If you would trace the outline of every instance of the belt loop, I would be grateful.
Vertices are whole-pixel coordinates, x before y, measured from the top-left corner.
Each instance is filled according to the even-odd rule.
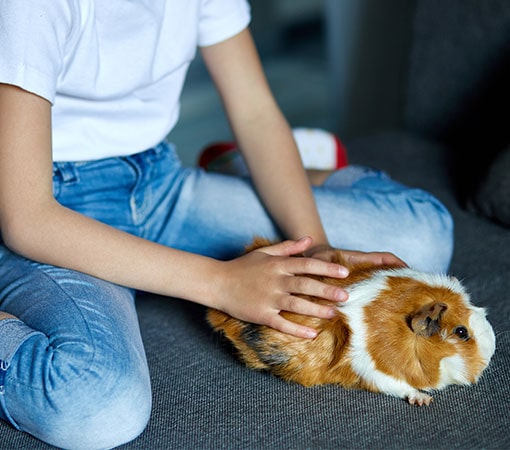
[[[7,361],[1,360],[0,361],[0,395],[4,395],[5,391],[5,377],[8,367],[9,369],[9,364]]]
[[[62,181],[66,183],[73,183],[79,181],[79,176],[77,168],[74,163],[70,162],[55,162],[53,165],[54,169],[54,173],[58,173]]]

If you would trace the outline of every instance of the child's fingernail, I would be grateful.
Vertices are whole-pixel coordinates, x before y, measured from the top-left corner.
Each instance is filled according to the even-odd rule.
[[[337,300],[343,302],[344,302],[348,300],[348,294],[345,290],[341,289],[338,289],[335,294],[336,301]]]
[[[333,308],[330,308],[330,309],[327,314],[329,318],[333,318],[336,317],[337,313],[337,310]]]
[[[349,273],[348,269],[342,266],[340,266],[338,271],[340,276],[342,277],[346,277],[350,274]]]
[[[308,330],[305,331],[305,337],[308,338],[312,339],[316,337],[317,335],[317,331],[308,329],[310,330]]]

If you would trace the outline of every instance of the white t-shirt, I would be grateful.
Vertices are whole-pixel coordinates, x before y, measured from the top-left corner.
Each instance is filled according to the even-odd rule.
[[[196,53],[197,46],[208,46],[222,41],[240,32],[250,23],[250,12],[247,0],[0,0],[0,82],[17,85],[52,102],[53,138],[53,161],[80,161],[133,154],[151,147],[163,140],[178,120],[179,113],[179,99],[187,70]]]

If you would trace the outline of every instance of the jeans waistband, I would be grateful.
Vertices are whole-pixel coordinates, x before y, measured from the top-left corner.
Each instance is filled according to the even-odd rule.
[[[160,158],[163,154],[171,153],[176,161],[179,161],[174,145],[164,141],[163,141],[156,146],[138,153],[124,156],[112,157],[99,160],[81,161],[59,161],[53,163],[53,176],[57,175],[62,182],[70,183],[79,181],[79,169],[87,165],[117,160],[132,160],[148,162]]]

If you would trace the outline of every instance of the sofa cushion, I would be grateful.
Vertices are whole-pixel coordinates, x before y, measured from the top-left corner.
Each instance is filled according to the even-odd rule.
[[[477,211],[487,217],[510,227],[510,147],[498,155],[483,178],[473,199],[472,206],[473,210]]]
[[[510,142],[507,112],[510,101],[510,2],[506,0],[449,0],[446,7],[444,0],[417,0],[414,21],[414,32],[405,98],[404,125],[406,129],[449,143],[449,153],[453,161],[455,188],[461,197],[464,205],[473,197],[494,159]]]
[[[414,32],[408,78],[405,109],[406,128],[431,136],[438,137],[453,133],[479,133],[484,130],[457,129],[457,122],[476,116],[482,120],[484,127],[496,126],[492,123],[495,119],[500,126],[506,123],[506,116],[497,110],[498,104],[507,109],[510,90],[507,78],[502,73],[508,73],[510,50],[510,3],[506,0],[449,0],[446,8],[443,0],[417,0],[414,21]]]

